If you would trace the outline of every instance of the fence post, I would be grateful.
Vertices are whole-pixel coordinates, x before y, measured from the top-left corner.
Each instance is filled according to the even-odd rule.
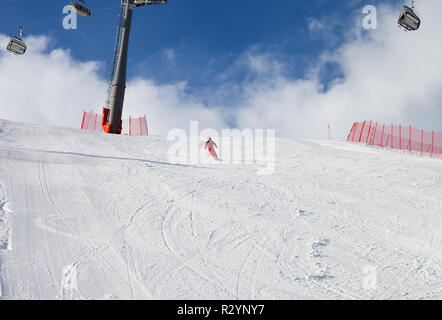
[[[146,136],[150,135],[148,134],[147,119],[145,114],[144,117],[144,122],[146,126]]]
[[[94,127],[94,133],[96,130],[96,125],[98,114],[95,114]]]
[[[328,130],[329,142],[331,139],[330,125],[330,124],[328,122]]]
[[[131,131],[132,124],[131,123],[131,116],[129,116],[129,136],[132,136]]]
[[[392,150],[394,148],[393,139],[394,141],[393,136],[393,124],[391,124],[391,148]]]
[[[361,142],[363,130],[365,126],[365,122],[367,121],[364,121],[362,127],[358,142]]]
[[[372,125],[372,121],[370,121],[369,129],[367,134],[367,138],[365,143],[368,144],[369,139],[371,131]]]
[[[412,141],[411,137],[412,133],[412,128],[410,124],[409,131],[409,150],[411,153],[412,149],[411,145]]]
[[[84,111],[82,123],[81,128],[82,130],[84,126],[85,117],[86,115],[86,111]]]
[[[402,139],[401,132],[401,124],[399,124],[399,146],[400,148],[398,149],[402,150],[402,142],[401,137]]]
[[[355,124],[355,122],[354,122],[349,133],[347,137],[347,140],[345,141],[349,142],[350,136],[352,134]]]
[[[384,134],[385,124],[383,124],[382,132],[381,139],[381,145],[379,146],[383,147],[383,138]]]
[[[374,145],[375,137],[377,129],[378,124],[376,121],[375,129],[374,127],[372,138],[370,144],[373,145]]]
[[[83,128],[86,130],[88,130],[90,120],[88,112],[86,112],[85,115]]]
[[[423,154],[423,130],[421,130],[421,154]]]
[[[357,127],[359,126],[359,122],[355,122],[354,125],[355,126],[354,129],[352,137],[352,140],[350,141],[354,142],[354,138],[356,131]]]
[[[433,129],[432,136],[432,143],[431,152],[431,156],[433,156],[434,152],[434,131]]]

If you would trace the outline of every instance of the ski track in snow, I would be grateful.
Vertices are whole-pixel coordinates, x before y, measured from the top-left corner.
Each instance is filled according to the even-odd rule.
[[[10,217],[12,213],[8,206],[9,200],[7,197],[5,184],[0,180],[0,250],[11,250],[12,245],[11,244],[11,232],[12,232],[11,228]]]
[[[63,300],[82,300],[82,298],[78,288],[77,269],[76,265],[69,265],[64,267],[63,268],[63,275],[61,285],[62,290],[61,291],[61,296]]]
[[[278,150],[275,175],[257,176],[255,166],[215,164],[200,166],[170,165],[166,159],[168,143],[164,137],[134,137],[93,134],[76,130],[15,123],[0,120],[0,285],[0,299],[435,299],[442,299],[442,160],[341,142],[278,139],[277,146],[284,145],[284,150]],[[376,288],[363,289],[366,266],[376,270]]]
[[[0,299],[3,299],[6,295],[5,285],[2,274],[2,261],[3,255],[12,250],[11,235],[12,231],[11,222],[10,223],[12,212],[8,207],[9,200],[7,196],[5,184],[1,180],[0,176]]]

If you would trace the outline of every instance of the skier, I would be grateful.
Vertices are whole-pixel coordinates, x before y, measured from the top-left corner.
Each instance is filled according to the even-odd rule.
[[[219,160],[218,156],[215,150],[215,146],[217,149],[218,147],[214,141],[209,137],[205,144],[205,149],[209,149],[208,150],[211,155],[215,160]]]

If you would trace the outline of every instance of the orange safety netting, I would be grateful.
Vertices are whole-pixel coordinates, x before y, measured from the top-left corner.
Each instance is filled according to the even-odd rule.
[[[91,111],[89,112],[84,112],[82,124],[81,129],[84,130],[99,132],[103,132],[102,123],[102,117],[95,113]]]
[[[145,117],[135,118],[129,117],[129,135],[134,136],[147,136],[148,132],[146,116],[143,116]]]
[[[348,136],[347,141],[351,142],[355,142],[387,148],[403,150],[440,157],[442,157],[442,132],[429,132],[422,130],[416,129],[410,126],[377,124],[377,122],[369,121],[365,121],[363,122],[355,122]]]
[[[129,120],[122,120],[122,134],[127,134],[133,136],[147,136],[148,132],[147,121],[146,116],[138,118],[129,117]],[[103,126],[105,122],[103,118],[105,115],[101,116],[91,111],[89,112],[84,112],[83,117],[81,128],[83,130],[91,131],[96,132],[104,132]]]

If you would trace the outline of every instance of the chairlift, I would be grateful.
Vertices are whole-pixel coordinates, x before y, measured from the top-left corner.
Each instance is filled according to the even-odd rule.
[[[71,1],[70,4],[70,8],[77,13],[85,17],[89,17],[91,15],[91,11],[86,7],[86,2],[82,0],[78,0],[84,4],[85,5],[82,5],[74,1]]]
[[[149,5],[166,4],[167,4],[167,0],[134,0],[133,5],[136,7],[144,6]]]
[[[18,26],[19,30],[20,28],[20,33],[19,37],[13,36],[10,40],[7,47],[7,50],[17,55],[23,55],[26,51],[27,48],[23,40],[23,28],[22,26]]]
[[[398,23],[400,27],[407,31],[415,31],[419,29],[421,22],[419,16],[415,13],[414,8],[414,1],[410,0],[410,7],[406,6],[403,6],[403,11],[402,11],[398,20]]]

